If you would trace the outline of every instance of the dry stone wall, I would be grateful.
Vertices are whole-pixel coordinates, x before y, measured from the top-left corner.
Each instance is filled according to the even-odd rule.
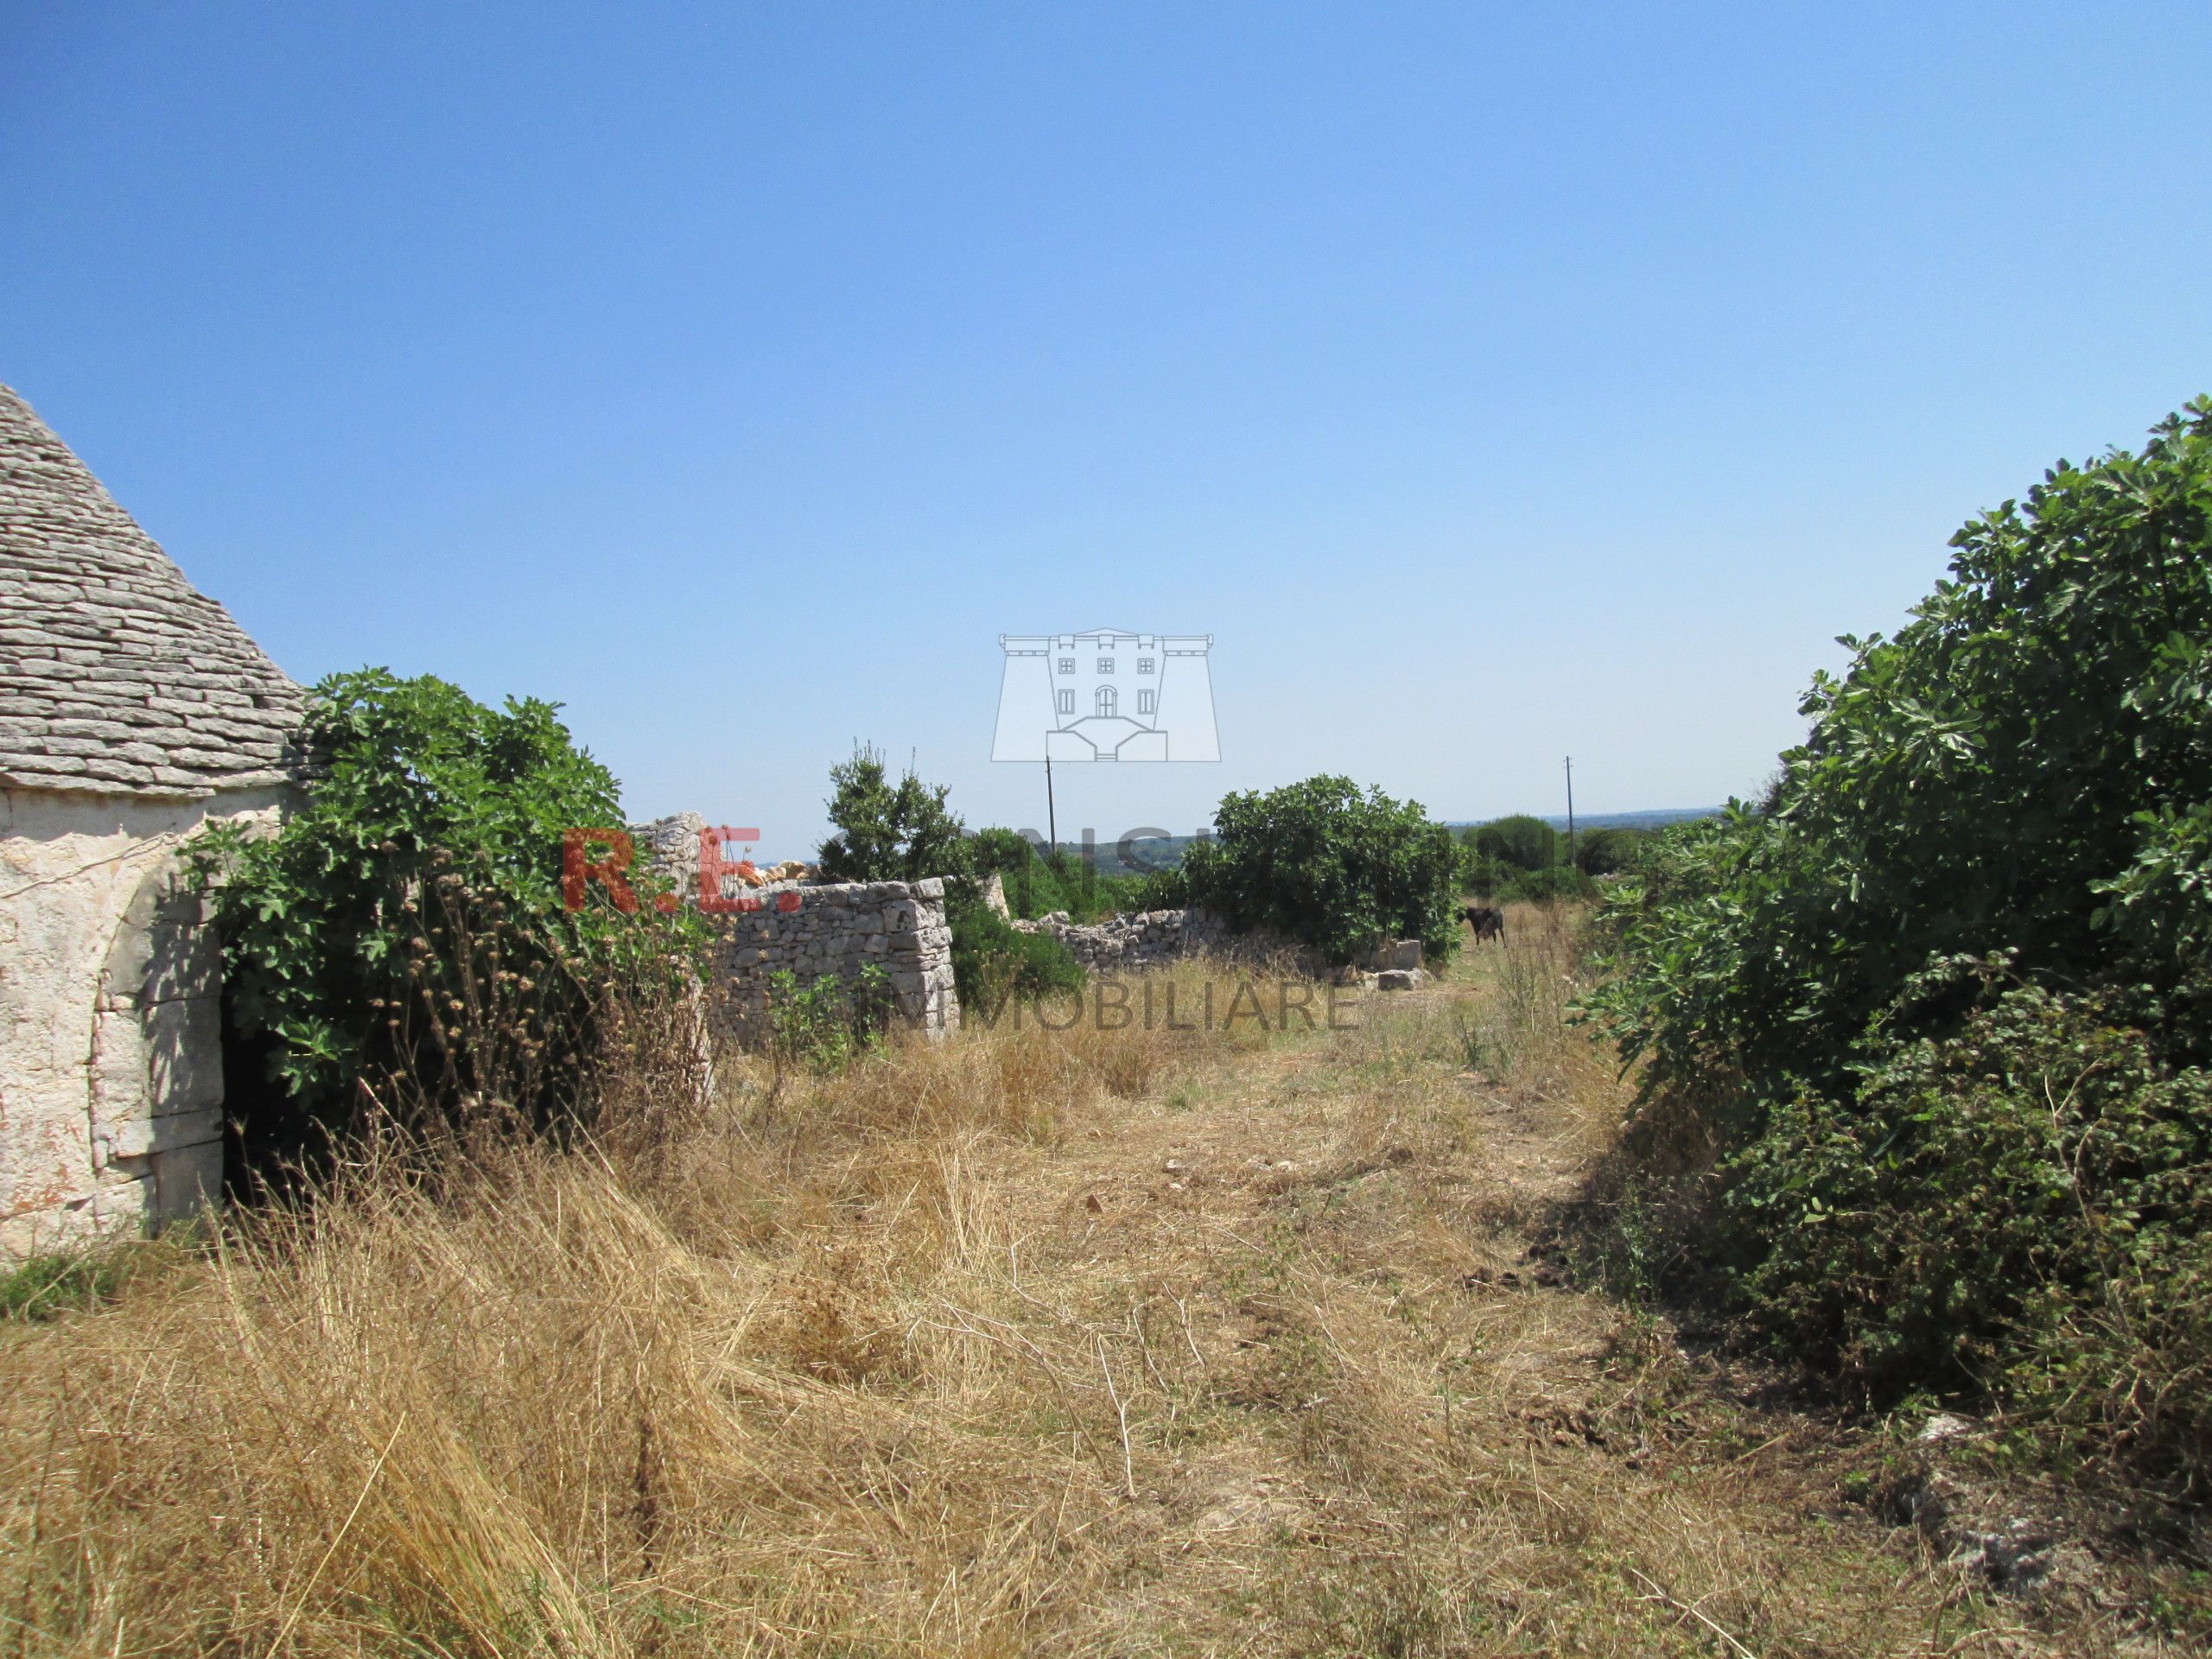
[[[1109,975],[1148,969],[1185,957],[1204,954],[1289,957],[1307,972],[1318,971],[1310,952],[1292,938],[1259,932],[1236,933],[1215,913],[1197,907],[1114,915],[1091,925],[1074,924],[1065,912],[1053,912],[1037,921],[1015,920],[1012,925],[1021,931],[1046,933],[1058,940],[1086,970]]]
[[[885,971],[896,1016],[934,1038],[958,1027],[960,1020],[942,880],[826,884],[779,880],[753,888],[726,874],[716,903],[743,907],[712,911],[724,1015],[739,1038],[751,1042],[766,1035],[772,976],[788,971],[802,992],[832,976],[849,988],[859,987],[864,968],[872,963]],[[707,823],[699,814],[687,812],[630,828],[636,857],[670,880],[685,903],[700,902],[699,838]]]
[[[1131,971],[1155,966],[1195,952],[1200,947],[1197,938],[1205,921],[1200,912],[1173,909],[1111,916],[1092,925],[1074,924],[1065,912],[1053,912],[1038,920],[1016,920],[1012,925],[1020,931],[1046,934],[1058,940],[1085,970],[1103,973]]]
[[[730,1019],[741,1037],[757,1038],[766,1031],[772,976],[787,970],[803,991],[833,976],[849,988],[860,985],[864,968],[873,964],[885,971],[896,1014],[934,1039],[958,1027],[960,1019],[941,879],[914,881],[772,887],[745,896],[760,906],[715,918]]]
[[[1065,912],[1054,912],[1035,921],[1016,920],[1011,925],[1021,931],[1046,933],[1058,940],[1086,970],[1109,976],[1148,969],[1185,957],[1204,954],[1267,962],[1312,977],[1388,990],[1415,988],[1426,981],[1420,940],[1388,941],[1373,951],[1363,966],[1328,967],[1314,951],[1293,938],[1265,930],[1237,932],[1211,911],[1191,908],[1110,916],[1090,925],[1073,923]]]

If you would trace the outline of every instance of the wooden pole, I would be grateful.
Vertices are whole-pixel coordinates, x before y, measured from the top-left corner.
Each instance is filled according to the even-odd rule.
[[[1568,828],[1568,864],[1570,868],[1576,868],[1576,832],[1572,785],[1572,756],[1566,757],[1566,780]]]

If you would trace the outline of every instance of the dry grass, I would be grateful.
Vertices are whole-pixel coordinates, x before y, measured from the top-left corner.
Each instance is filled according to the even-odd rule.
[[[2113,1637],[2094,1610],[2042,1616],[1967,1597],[1955,1573],[1836,1497],[1824,1428],[1736,1402],[1658,1326],[1527,1260],[1527,1227],[1605,1143],[1620,1105],[1610,1066],[1557,1020],[1574,960],[1570,923],[1518,916],[1507,948],[1462,962],[1436,991],[1369,1004],[1356,1031],[998,1030],[906,1047],[828,1079],[726,1067],[717,1109],[671,1153],[503,1153],[426,1184],[389,1163],[353,1171],[311,1214],[241,1222],[211,1251],[170,1248],[104,1310],[0,1332],[0,1652],[45,1654],[930,1654],[1990,1653],[2109,1650]],[[1203,970],[1176,972],[1188,1008]]]

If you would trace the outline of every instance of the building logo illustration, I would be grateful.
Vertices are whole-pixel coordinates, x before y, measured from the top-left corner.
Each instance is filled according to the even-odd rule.
[[[992,753],[994,761],[1217,761],[1220,760],[1208,659],[1212,636],[1162,636],[1113,630],[1041,636],[1001,635],[1004,667]]]

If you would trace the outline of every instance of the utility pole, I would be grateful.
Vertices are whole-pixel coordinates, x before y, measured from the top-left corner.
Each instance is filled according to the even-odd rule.
[[[1048,795],[1048,852],[1057,853],[1056,808],[1054,804],[1051,761],[1048,752],[1045,760]]]
[[[1572,785],[1572,756],[1567,756],[1565,763],[1568,831],[1568,867],[1576,869],[1576,832]]]

